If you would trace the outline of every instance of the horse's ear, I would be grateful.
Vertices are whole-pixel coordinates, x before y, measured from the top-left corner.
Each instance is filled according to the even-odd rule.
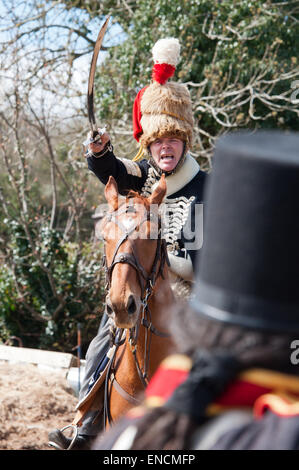
[[[166,194],[167,188],[165,177],[165,176],[166,175],[162,174],[158,185],[153,192],[151,196],[149,196],[148,200],[150,204],[156,204],[160,205],[162,202]]]
[[[109,179],[105,187],[105,192],[104,190],[105,197],[110,207],[114,211],[118,209],[118,198],[119,196],[117,183],[113,176],[109,176]]]

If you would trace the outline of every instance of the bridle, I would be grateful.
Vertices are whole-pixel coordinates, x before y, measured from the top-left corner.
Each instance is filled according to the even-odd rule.
[[[128,230],[124,227],[118,217],[125,213],[137,213],[133,202],[128,204],[125,204],[115,211],[107,214],[105,218],[106,222],[112,221],[121,230],[122,235],[116,246],[110,265],[108,267],[106,254],[104,254],[103,261],[106,277],[106,290],[109,292],[111,285],[113,269],[117,264],[122,263],[129,264],[135,269],[140,286],[141,292],[141,299],[142,309],[141,314],[135,326],[129,330],[129,342],[135,361],[136,368],[140,379],[145,388],[148,383],[148,372],[150,353],[151,333],[163,337],[170,337],[167,333],[160,332],[151,322],[151,315],[148,303],[149,299],[152,295],[155,284],[160,275],[163,279],[163,271],[166,262],[169,266],[166,243],[162,237],[161,220],[161,215],[147,210],[143,219],[139,222],[135,224]],[[149,275],[141,264],[132,239],[130,237],[136,230],[140,230],[141,226],[148,221],[155,221],[158,227],[157,236],[157,245],[154,259]],[[110,331],[110,337],[111,345],[116,345],[106,378],[104,409],[104,424],[107,418],[110,423],[112,420],[109,411],[108,404],[109,400],[108,393],[108,380],[110,379],[115,387],[122,396],[133,404],[137,405],[137,400],[126,392],[116,380],[113,367],[117,349],[125,342],[124,330],[116,327]],[[140,324],[146,329],[145,339],[143,371],[140,365],[137,356],[137,343]],[[129,241],[132,253],[118,251],[125,241]]]
[[[118,242],[114,252],[110,266],[107,265],[107,258],[104,254],[103,261],[106,277],[106,289],[109,290],[111,286],[112,272],[117,263],[124,263],[129,264],[136,270],[141,290],[141,297],[142,303],[149,298],[152,290],[157,279],[160,275],[163,277],[163,271],[165,262],[168,262],[166,243],[161,234],[161,216],[147,210],[146,216],[138,223],[132,226],[128,232],[118,219],[118,217],[124,213],[137,213],[136,209],[133,204],[121,206],[120,209],[107,214],[106,219],[107,222],[111,221],[120,228],[123,235]],[[149,276],[148,274],[140,262],[134,244],[129,237],[137,230],[139,230],[143,224],[148,221],[152,221],[156,219],[158,225],[157,244],[154,261]],[[132,253],[119,252],[120,247],[125,241],[129,241],[132,249]],[[159,261],[161,262],[158,270]]]

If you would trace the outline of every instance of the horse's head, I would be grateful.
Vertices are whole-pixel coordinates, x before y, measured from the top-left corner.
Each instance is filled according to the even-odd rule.
[[[158,185],[150,197],[146,198],[134,192],[130,192],[127,198],[122,201],[119,197],[117,183],[111,176],[105,188],[105,194],[109,207],[109,211],[102,223],[101,229],[103,238],[105,242],[105,256],[106,272],[109,291],[106,299],[107,313],[114,321],[117,327],[124,328],[131,328],[136,325],[145,297],[163,268],[165,257],[165,246],[161,238],[161,226],[158,208],[166,193],[166,183],[163,175]]]

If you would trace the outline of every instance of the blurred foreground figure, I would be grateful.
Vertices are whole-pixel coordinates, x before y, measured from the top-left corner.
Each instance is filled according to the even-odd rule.
[[[296,346],[299,332],[299,135],[276,132],[259,132],[254,134],[238,133],[220,139],[214,156],[214,168],[207,188],[204,230],[204,245],[193,297],[189,302],[189,308],[177,312],[173,333],[180,347],[181,355],[169,357],[163,362],[148,386],[144,405],[133,410],[107,433],[98,437],[94,449],[183,449],[299,449],[299,372]]]

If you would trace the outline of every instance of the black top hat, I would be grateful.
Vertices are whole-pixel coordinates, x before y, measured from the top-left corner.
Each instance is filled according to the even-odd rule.
[[[197,276],[197,280],[191,305],[196,312],[217,320],[256,329],[278,332],[299,333],[299,134],[274,131],[261,131],[256,133],[242,132],[233,133],[218,140],[214,158],[214,167],[209,179],[206,195],[206,209],[204,221],[204,239]]]

